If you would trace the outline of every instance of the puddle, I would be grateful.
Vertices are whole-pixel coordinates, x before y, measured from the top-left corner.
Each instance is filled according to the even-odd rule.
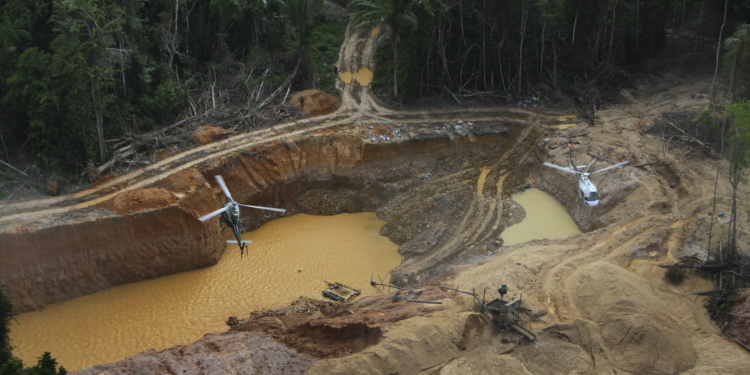
[[[554,198],[550,195],[537,189],[529,189],[521,193],[515,194],[510,197],[522,206],[526,212],[526,218],[520,223],[506,228],[500,236],[504,241],[504,246],[509,246],[530,241],[536,239],[554,239],[563,238],[582,233],[563,206]]]
[[[110,288],[101,292],[48,306],[43,310],[19,315],[11,325],[13,353],[27,363],[36,363],[36,357],[48,350],[67,370],[77,370],[100,363],[119,361],[129,356],[151,348],[159,350],[175,345],[193,342],[209,332],[226,331],[224,323],[229,316],[247,317],[252,310],[282,307],[302,296],[320,297],[325,285],[321,280],[336,281],[362,289],[362,295],[372,295],[378,291],[369,286],[370,274],[385,276],[388,271],[399,264],[398,246],[379,234],[384,223],[371,212],[330,216],[297,215],[268,222],[255,231],[246,233],[243,237],[254,242],[242,261],[237,245],[230,245],[218,264],[208,268]]]
[[[373,71],[368,68],[363,68],[355,72],[343,72],[339,73],[340,78],[347,84],[351,84],[352,80],[356,80],[361,86],[369,86],[373,79]]]

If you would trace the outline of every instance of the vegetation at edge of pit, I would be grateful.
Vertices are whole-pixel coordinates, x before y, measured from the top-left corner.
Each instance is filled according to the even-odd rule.
[[[341,10],[330,9],[322,0],[152,0],[79,0],[62,2],[51,0],[0,0],[0,159],[20,169],[31,177],[20,182],[42,188],[47,178],[56,176],[72,183],[78,181],[89,159],[99,165],[108,159],[113,144],[105,141],[167,125],[187,116],[209,110],[240,106],[254,107],[261,103],[299,67],[291,88],[292,92],[313,88],[336,94],[333,70],[344,35],[346,18]],[[0,165],[0,197],[11,195],[13,191],[6,183],[23,179],[21,174]]]
[[[292,91],[314,88],[336,94],[333,70],[348,19],[337,6],[318,0],[105,0],[0,0],[0,159],[35,177],[19,182],[20,175],[5,166],[0,167],[0,200],[13,195],[13,184],[27,183],[41,188],[50,176],[75,183],[89,160],[99,165],[110,158],[114,143],[104,142],[134,133],[142,133],[208,109],[258,105],[300,67],[292,83]],[[739,24],[750,17],[750,9],[740,0],[709,2],[701,0],[632,2],[580,0],[334,0],[338,6],[346,6],[363,27],[380,24],[373,91],[387,102],[412,103],[436,99],[467,104],[533,95],[573,107],[585,118],[620,88],[633,88],[635,77],[656,77],[668,70],[689,74],[712,73],[717,37],[722,32],[722,63],[719,83],[730,88],[732,98],[744,99],[750,95],[747,38]]]
[[[376,94],[387,101],[409,103],[438,98],[456,103],[452,95],[491,92],[496,96],[471,96],[465,103],[477,102],[482,99],[505,98],[507,94],[544,96],[551,100],[579,106],[600,105],[602,101],[622,88],[635,88],[634,78],[639,75],[652,78],[668,71],[686,74],[713,73],[716,43],[724,18],[724,1],[709,2],[698,0],[679,2],[664,0],[637,2],[574,0],[506,0],[486,1],[428,0],[416,2],[409,0],[358,0],[353,3],[373,3],[384,9],[417,16],[416,28],[400,28],[398,38],[381,37],[376,57],[377,72],[372,85]],[[730,36],[749,15],[750,9],[737,0],[727,2],[727,16],[722,38]],[[398,73],[393,75],[394,54],[397,50]],[[739,85],[745,98],[749,93],[747,85]],[[742,72],[745,83],[750,77],[750,69]],[[726,76],[731,67],[730,61],[722,69]],[[725,45],[722,54],[732,51],[732,45]],[[418,3],[418,7],[410,8],[402,4]],[[568,96],[571,103],[565,102],[563,95]],[[398,86],[398,96],[393,95]]]
[[[0,283],[0,375],[64,375],[68,372],[61,366],[57,370],[57,363],[55,359],[51,357],[50,352],[45,352],[38,360],[36,366],[24,368],[22,361],[12,357],[12,355],[9,335],[13,312],[12,304],[10,298],[4,291],[4,286]]]

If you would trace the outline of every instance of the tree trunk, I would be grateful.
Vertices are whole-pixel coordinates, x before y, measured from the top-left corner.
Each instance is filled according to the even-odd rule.
[[[395,39],[398,38],[398,34],[396,34],[393,41],[392,41],[394,60],[394,73],[393,77],[394,81],[394,96],[397,100],[398,98],[398,82],[397,84],[398,76],[398,41]]]
[[[104,140],[103,127],[103,121],[101,113],[99,109],[99,104],[98,97],[95,86],[92,79],[92,97],[94,104],[94,110],[100,149],[100,156],[102,163],[106,157],[106,149]]]
[[[636,27],[635,32],[636,52],[637,52],[639,48],[639,4],[641,0],[636,0]]]
[[[613,9],[613,17],[611,33],[610,40],[610,44],[608,60],[609,61],[611,62],[612,58],[613,43],[614,39],[614,34],[616,23],[616,10],[617,2],[615,2],[615,5]]]
[[[519,55],[518,86],[518,90],[521,91],[522,81],[523,54],[523,48],[525,33],[527,17],[528,17],[528,11],[525,7],[522,12],[521,28],[520,33]]]
[[[576,11],[576,15],[574,19],[574,23],[573,27],[572,38],[571,44],[575,44],[575,40],[577,21],[579,9]]]
[[[738,79],[740,61],[744,48],[744,40],[740,39],[738,47],[735,53],[735,57],[733,62],[731,83],[730,84],[730,91],[732,95],[732,104],[736,104],[737,95]]]
[[[724,140],[723,135],[724,137],[725,122],[726,121],[722,120],[722,128],[721,132],[720,141],[721,142],[719,160],[717,161],[715,182],[713,200],[713,204],[712,213],[709,230],[708,240],[707,261],[709,260],[711,252],[711,243],[713,226],[714,222],[714,218],[716,214],[716,194],[718,185],[720,165],[721,165],[721,157],[723,153]]]
[[[714,96],[716,79],[718,74],[719,66],[720,51],[722,42],[722,35],[726,22],[726,17],[728,4],[728,0],[725,0],[725,6],[723,22],[720,31],[717,45],[716,60],[715,71],[714,76],[712,81],[711,90],[709,101],[709,108],[711,108],[714,100]]]
[[[541,80],[543,75],[544,57],[545,42],[546,20],[546,11],[544,11],[542,17],[542,21],[541,42],[540,63],[540,68],[539,79]]]

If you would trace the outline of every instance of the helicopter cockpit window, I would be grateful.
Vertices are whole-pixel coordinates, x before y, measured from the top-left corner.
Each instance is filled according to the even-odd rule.
[[[583,200],[590,201],[595,201],[599,200],[598,196],[598,192],[594,191],[595,192],[590,192],[590,195]]]

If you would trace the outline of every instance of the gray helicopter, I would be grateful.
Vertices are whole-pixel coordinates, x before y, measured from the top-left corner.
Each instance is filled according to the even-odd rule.
[[[579,169],[587,169],[589,166],[576,166],[572,159],[571,144],[568,144],[569,154],[569,162],[571,166],[567,168],[546,162],[542,165],[549,167],[565,172],[575,174],[577,175],[579,189],[580,195],[585,203],[589,206],[597,206],[599,202],[599,198],[598,191],[595,185],[589,180],[589,176],[598,173],[619,167],[629,164],[629,161],[621,162],[613,165],[590,173],[584,172],[580,172]]]
[[[216,175],[215,177],[221,189],[229,201],[224,204],[222,208],[203,216],[198,219],[202,222],[221,214],[219,218],[220,226],[222,222],[232,229],[237,241],[227,241],[227,243],[238,244],[241,250],[241,260],[244,253],[246,244],[252,243],[252,241],[242,240],[241,236],[244,231],[242,225],[240,218],[240,211],[239,206],[257,209],[266,210],[284,213],[286,210],[282,209],[240,204],[233,200],[224,180],[221,175]],[[221,227],[223,233],[223,227]]]

